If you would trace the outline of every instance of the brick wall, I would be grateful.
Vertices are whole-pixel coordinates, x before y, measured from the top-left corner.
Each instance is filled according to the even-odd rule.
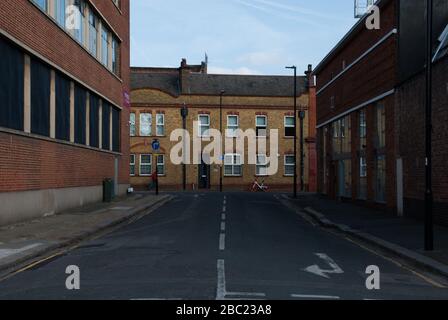
[[[0,192],[17,191],[100,185],[105,177],[114,178],[114,157],[119,156],[119,184],[129,184],[129,109],[123,106],[123,91],[129,91],[129,66],[130,62],[129,47],[129,0],[121,0],[121,11],[109,0],[95,0],[91,2],[100,12],[111,27],[122,40],[119,64],[121,68],[120,79],[110,72],[52,20],[28,0],[2,0],[0,4],[0,28],[10,36],[20,45],[22,44],[64,70],[68,74],[95,90],[108,99],[123,108],[120,121],[121,155],[60,142],[42,137],[3,130],[0,134]]]
[[[161,111],[165,113],[167,137],[156,137],[160,140],[162,152],[166,154],[166,176],[160,178],[160,183],[162,188],[178,189],[182,184],[182,166],[173,165],[169,161],[169,152],[176,143],[169,141],[169,136],[173,129],[182,128],[182,119],[180,115],[180,110],[184,101],[190,110],[187,120],[187,129],[191,134],[193,129],[193,121],[197,121],[200,113],[210,114],[211,128],[219,129],[219,96],[201,96],[185,95],[175,98],[158,90],[145,89],[132,91],[132,111],[136,113],[137,120],[140,112],[151,112],[153,116],[153,134],[155,130],[154,124],[155,114]],[[268,129],[279,129],[279,173],[275,176],[265,178],[266,183],[275,188],[290,188],[293,178],[284,176],[284,154],[293,154],[293,138],[284,138],[284,116],[293,114],[293,102],[291,98],[261,97],[241,97],[225,96],[223,100],[223,130],[227,125],[227,115],[239,114],[239,128],[245,130],[250,128],[255,129],[255,116],[259,114],[268,115]],[[224,177],[223,184],[229,188],[246,188],[254,181],[255,173],[255,165],[244,164],[242,177]],[[131,154],[151,153],[151,142],[155,137],[131,137]],[[188,165],[187,170],[187,183],[190,188],[194,183],[197,188],[198,178],[198,165]],[[308,159],[309,149],[309,144],[305,143],[304,147],[305,157],[305,184],[308,185],[310,163]],[[219,166],[211,166],[211,183],[213,189],[219,185]],[[137,177],[131,177],[131,184],[135,186],[147,185],[151,181],[150,177]],[[307,94],[298,97],[298,105],[307,110],[309,99]],[[310,130],[308,118],[304,122],[305,139],[309,137]],[[137,158],[136,169],[138,174],[138,156]],[[269,149],[269,138],[267,145]],[[245,162],[247,163],[247,154]]]
[[[405,215],[422,218],[424,213],[425,175],[425,94],[426,87],[425,75],[422,73],[399,86],[396,97],[397,115],[399,119],[399,125],[397,129],[397,139],[399,155],[403,159],[404,179],[404,199]],[[433,75],[433,176],[434,205],[436,222],[448,225],[448,143],[448,114],[447,110],[448,80],[448,58],[446,57],[434,64]]]

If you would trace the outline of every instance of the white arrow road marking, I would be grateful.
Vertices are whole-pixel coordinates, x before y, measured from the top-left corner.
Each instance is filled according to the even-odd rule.
[[[318,265],[313,265],[308,267],[304,269],[304,271],[312,273],[325,278],[329,279],[331,278],[327,275],[330,274],[341,274],[345,272],[327,255],[323,253],[316,253],[315,255],[324,260],[332,269],[330,270],[321,269]]]

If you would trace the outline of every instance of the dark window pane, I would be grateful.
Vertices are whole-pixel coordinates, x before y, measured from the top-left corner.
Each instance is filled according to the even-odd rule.
[[[103,101],[102,106],[102,149],[106,150],[110,150],[110,106],[107,102]]]
[[[285,137],[294,137],[295,135],[295,128],[293,127],[285,127]]]
[[[75,143],[82,144],[86,144],[86,90],[83,88],[76,85],[75,88],[75,110],[74,114],[75,118]]]
[[[49,68],[41,62],[35,59],[31,59],[31,132],[37,134],[45,136],[49,136],[49,132],[50,120],[49,116],[50,108],[50,83],[51,73]]]
[[[90,130],[90,146],[97,148],[99,148],[99,101],[98,97],[92,94],[90,96],[90,124],[89,122]]]
[[[113,151],[118,152],[120,151],[120,112],[117,108],[112,108],[112,127]]]
[[[18,130],[23,130],[24,102],[24,57],[23,53],[0,37],[0,91],[0,126]]]
[[[70,81],[64,76],[59,73],[56,73],[55,80],[56,109],[56,137],[57,139],[69,141],[70,139]]]

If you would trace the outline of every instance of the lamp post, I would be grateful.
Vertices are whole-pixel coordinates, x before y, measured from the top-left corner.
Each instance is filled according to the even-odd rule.
[[[295,66],[289,66],[291,67],[286,67],[286,69],[293,69],[294,71],[294,177],[293,196],[295,198],[297,198],[297,67]]]
[[[186,191],[186,160],[185,153],[186,147],[185,149],[186,139],[185,135],[186,127],[186,119],[188,115],[188,109],[185,103],[184,103],[180,111],[181,111],[181,115],[182,119],[184,134],[183,140],[184,146],[183,150],[184,154],[183,155],[183,163],[182,167],[183,169],[183,190]]]
[[[300,178],[301,192],[304,192],[304,142],[304,127],[305,111],[301,110],[299,113],[300,125]]]
[[[432,58],[433,54],[432,49],[432,36],[433,0],[426,0],[427,14],[427,39],[426,47],[427,51],[426,60],[426,106],[425,129],[426,133],[425,142],[425,151],[426,155],[425,164],[425,173],[426,177],[425,186],[425,250],[430,251],[434,250],[433,210],[433,200],[432,177]]]
[[[222,160],[220,167],[220,183],[219,188],[220,192],[223,192],[223,169],[224,155],[223,144],[221,140],[221,162]],[[221,90],[220,95],[220,131],[222,137],[222,116],[223,98],[225,91],[223,90]],[[224,139],[223,137],[222,140]]]

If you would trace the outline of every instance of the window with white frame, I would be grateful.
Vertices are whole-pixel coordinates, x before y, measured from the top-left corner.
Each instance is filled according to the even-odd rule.
[[[258,156],[257,154],[256,171],[256,175],[259,176],[267,176],[268,174],[267,170],[268,168],[268,164],[267,157],[268,156],[259,154]]]
[[[108,37],[109,33],[107,29],[103,26],[101,34],[101,61],[104,66],[108,67],[109,45],[109,39]]]
[[[163,113],[160,113],[156,114],[156,135],[159,136],[164,136],[165,134],[165,116]]]
[[[242,168],[241,155],[239,154],[226,154],[224,158],[224,175],[227,176],[241,176],[242,174]]]
[[[367,164],[366,157],[361,157],[360,160],[360,177],[362,178],[366,178],[367,176]]]
[[[73,4],[76,8],[79,13],[80,21],[79,20],[79,25],[78,27],[73,29],[74,35],[74,36],[81,45],[85,44],[84,43],[84,24],[85,16],[86,4],[84,0],[74,0]]]
[[[166,174],[165,171],[165,156],[163,155],[158,155],[157,158],[157,172],[159,176],[164,176]]]
[[[135,136],[136,134],[136,114],[134,113],[130,113],[130,136]]]
[[[294,137],[295,135],[295,120],[294,116],[285,116],[284,118],[285,136],[286,137]]]
[[[151,126],[152,122],[152,114],[150,113],[141,113],[140,116],[140,136],[151,136],[152,128]]]
[[[98,23],[97,18],[94,12],[90,11],[89,14],[89,50],[92,55],[96,57],[97,57],[97,44],[98,38],[97,40],[98,32],[97,34]]]
[[[115,36],[112,36],[112,59],[111,63],[112,67],[112,72],[117,75],[119,75],[119,43]]]
[[[152,155],[148,154],[141,154],[140,157],[140,175],[143,176],[150,176],[152,172]]]
[[[266,137],[267,135],[267,116],[262,115],[260,116],[256,116],[256,131],[257,137]]]
[[[65,28],[66,20],[66,4],[67,0],[55,0],[55,18],[59,25],[63,28]]]
[[[239,128],[239,119],[238,115],[228,115],[227,118],[227,137],[237,137],[237,131]]]
[[[295,172],[294,173],[295,163],[295,156],[293,155],[285,155],[284,159],[284,163],[285,173],[284,171],[285,176],[294,176]]]
[[[210,117],[211,116],[202,114],[203,115],[199,115],[198,123],[199,127],[199,136],[202,137],[209,137],[210,123]]]
[[[130,157],[130,174],[131,176],[135,176],[135,154],[131,154]]]

